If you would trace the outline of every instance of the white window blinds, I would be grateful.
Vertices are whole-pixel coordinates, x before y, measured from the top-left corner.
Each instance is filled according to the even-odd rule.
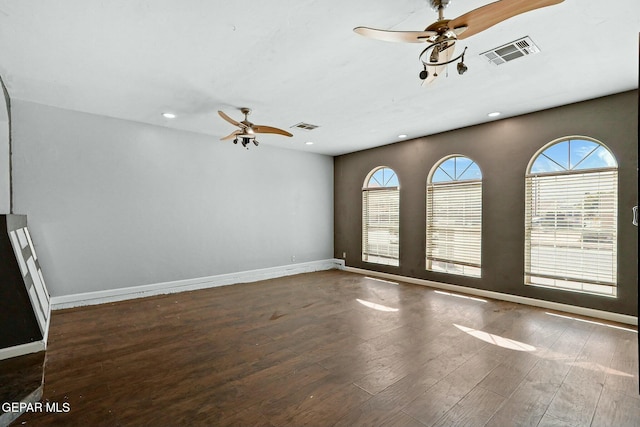
[[[609,167],[591,170],[575,170],[526,176],[525,257],[525,283],[614,296],[615,296],[617,277],[617,169]]]
[[[399,191],[397,187],[388,187],[386,188],[365,188],[362,193],[363,211],[363,228],[362,233],[363,239],[362,260],[368,262],[398,266],[399,262]]]
[[[426,266],[427,270],[481,277],[481,234],[482,182],[478,180],[471,181],[454,181],[428,184],[427,189],[426,249]]]

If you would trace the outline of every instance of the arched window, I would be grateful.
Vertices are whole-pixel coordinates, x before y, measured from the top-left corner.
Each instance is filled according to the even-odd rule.
[[[525,283],[530,284],[612,296],[616,296],[617,270],[617,163],[613,155],[602,143],[586,137],[572,137],[552,142],[543,148],[531,161],[526,177],[525,242]]]
[[[455,155],[444,159],[433,168],[427,181],[426,205],[426,270],[436,271],[477,277],[481,277],[481,231],[482,209],[482,174],[477,164],[469,158]]]
[[[399,262],[399,184],[398,179],[394,171],[387,167],[380,167],[371,171],[365,180],[362,192],[362,222],[363,226],[362,235],[362,260],[373,263],[398,266]]]

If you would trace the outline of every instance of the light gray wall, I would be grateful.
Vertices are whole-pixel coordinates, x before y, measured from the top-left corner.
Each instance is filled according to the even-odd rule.
[[[347,252],[346,265],[459,285],[637,316],[638,278],[638,229],[631,224],[631,208],[638,203],[638,91],[632,91],[615,95],[412,140],[341,156],[335,158],[335,257],[341,257],[343,252]],[[618,298],[610,298],[524,285],[524,254],[525,172],[531,158],[546,144],[556,139],[574,135],[589,136],[602,142],[613,151],[619,165]],[[475,278],[425,271],[426,180],[429,172],[438,161],[449,154],[460,154],[475,160],[483,172],[482,251],[482,278]],[[365,178],[372,169],[383,164],[396,170],[400,183],[400,267],[393,267],[366,263],[361,260],[361,190]]]
[[[15,212],[27,215],[47,284],[53,296],[157,283],[283,265],[299,262],[333,258],[333,158],[263,145],[246,150],[239,146],[202,135],[55,108],[18,100],[12,100],[12,121]]]
[[[8,98],[0,86],[0,214],[6,214],[10,213],[10,174],[9,147],[9,123],[7,106],[9,101]]]

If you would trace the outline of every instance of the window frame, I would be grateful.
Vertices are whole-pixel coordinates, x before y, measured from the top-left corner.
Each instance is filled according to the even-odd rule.
[[[470,157],[460,154],[453,154],[440,159],[431,169],[426,180],[425,233],[425,270],[429,271],[476,278],[482,278],[482,218],[483,174],[478,163]],[[446,200],[465,201],[472,195],[477,198],[469,204],[465,203],[461,206],[445,207],[445,213],[442,219],[434,219],[434,212],[439,212],[443,208],[434,208],[435,197],[441,198],[444,190]],[[452,159],[454,160],[454,177],[442,170],[451,180],[433,182],[434,177],[440,167]],[[463,218],[459,220],[461,224],[456,228],[447,214],[449,209],[462,210]],[[473,164],[477,168],[480,178],[466,179],[462,177]],[[458,175],[456,170],[457,164],[457,159],[464,159],[470,162],[463,172]],[[447,237],[439,245],[435,234],[443,233]],[[435,253],[443,250],[451,255],[445,257],[439,256]],[[435,226],[435,222],[444,222],[443,226]],[[456,245],[456,239],[465,243]],[[467,224],[474,223],[478,224],[472,227]],[[468,259],[462,259],[461,254]],[[440,267],[434,267],[434,263]]]
[[[611,150],[602,142],[586,136],[567,136],[547,143],[534,154],[530,160],[525,173],[524,264],[524,285],[616,298],[618,283],[618,233],[619,163]],[[595,147],[572,167],[571,162],[571,141],[584,141],[594,143]],[[564,142],[568,143],[567,164],[566,168],[544,153],[553,147]],[[610,159],[602,159],[603,167],[575,168],[602,147],[609,153]],[[532,172],[533,165],[543,155],[565,170]],[[543,211],[537,206],[543,202],[552,204],[552,195],[560,189],[567,191],[572,188],[583,193],[567,193],[557,197],[555,203],[566,207]],[[562,266],[545,268],[544,264],[551,264],[551,258],[555,264],[562,264],[557,260],[566,260]],[[597,201],[597,211],[593,211],[593,205],[584,202],[589,198]],[[570,201],[582,198],[582,203],[575,203],[569,209]],[[586,264],[594,266],[595,273],[585,268]],[[600,183],[612,185],[601,190]],[[579,260],[570,263],[571,255]],[[594,188],[584,190],[584,185],[590,185]],[[546,251],[554,253],[545,255],[543,249],[546,245]],[[608,164],[610,160],[615,161],[615,167]]]
[[[361,260],[367,263],[399,267],[400,263],[400,222],[399,218],[400,212],[400,182],[397,174],[394,169],[387,166],[379,166],[372,169],[367,175],[364,181],[362,189],[362,204],[361,208],[362,218],[361,251]],[[372,196],[384,197],[384,193],[388,193],[387,195],[392,198],[389,202],[395,204],[396,208],[395,212],[387,211],[388,221],[379,223],[379,231],[384,232],[386,229],[390,234],[388,240],[383,239],[379,244],[378,251],[373,251],[369,236],[373,230],[372,229],[370,218],[375,215],[370,206]],[[398,185],[384,186],[384,182],[379,185],[374,186],[370,185],[376,173],[381,170],[390,170],[393,174],[390,180],[394,178]],[[384,215],[384,206],[378,208],[378,216]],[[395,234],[397,236],[394,243],[390,235]]]

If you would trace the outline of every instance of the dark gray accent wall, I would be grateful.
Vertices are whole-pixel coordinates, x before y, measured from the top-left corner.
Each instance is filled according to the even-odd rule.
[[[638,203],[638,91],[632,91],[610,96],[407,141],[335,157],[334,162],[334,257],[341,258],[346,253],[346,265],[371,270],[596,309],[637,316],[638,278],[638,229],[631,224],[631,208]],[[611,149],[619,164],[618,297],[610,298],[524,285],[524,245],[525,173],[530,160],[547,143],[566,136],[586,136],[597,139]],[[476,161],[483,173],[482,278],[475,278],[425,271],[426,180],[430,170],[442,158],[452,154],[464,155]],[[383,165],[396,170],[400,183],[400,266],[395,268],[361,261],[361,189],[366,176],[374,168]]]

